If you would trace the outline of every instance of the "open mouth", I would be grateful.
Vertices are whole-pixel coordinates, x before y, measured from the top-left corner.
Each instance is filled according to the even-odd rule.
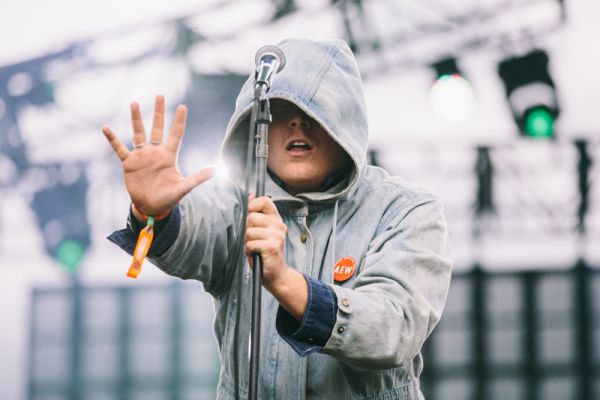
[[[295,152],[299,152],[308,151],[312,149],[312,146],[308,143],[304,141],[300,140],[294,140],[296,141],[291,141],[286,147],[287,152],[288,151]]]

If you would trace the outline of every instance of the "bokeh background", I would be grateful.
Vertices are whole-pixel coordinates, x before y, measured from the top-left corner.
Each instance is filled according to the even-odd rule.
[[[428,399],[600,399],[600,172],[600,47],[600,3],[582,0],[425,0],[414,3],[400,0],[172,0],[168,2],[116,1],[92,2],[23,0],[4,5],[0,14],[0,238],[0,399],[212,399],[220,366],[211,331],[212,304],[199,283],[175,280],[146,263],[139,280],[125,278],[130,258],[106,240],[107,234],[124,226],[129,204],[118,162],[99,130],[107,123],[130,145],[129,102],[138,100],[149,124],[155,94],[166,95],[169,121],[176,105],[184,102],[191,112],[179,160],[184,174],[217,160],[217,152],[237,93],[246,76],[253,71],[255,50],[287,37],[342,38],[349,42],[358,59],[364,79],[371,133],[370,162],[432,189],[445,203],[454,252],[455,270],[445,315],[424,349],[425,365],[422,386]]]

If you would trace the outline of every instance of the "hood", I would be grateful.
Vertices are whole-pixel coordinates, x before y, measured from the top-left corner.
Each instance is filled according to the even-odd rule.
[[[351,159],[354,167],[347,184],[334,193],[305,193],[297,196],[317,200],[339,198],[350,192],[359,180],[365,167],[368,142],[368,131],[365,104],[362,83],[355,58],[347,44],[343,40],[315,41],[304,39],[287,39],[278,44],[286,58],[286,64],[282,71],[275,76],[267,96],[270,99],[283,99],[293,103],[318,122],[333,139],[344,149]],[[245,175],[249,123],[253,99],[254,76],[253,72],[242,88],[236,102],[235,111],[228,125],[221,152],[222,159],[229,168],[235,184],[241,185]]]

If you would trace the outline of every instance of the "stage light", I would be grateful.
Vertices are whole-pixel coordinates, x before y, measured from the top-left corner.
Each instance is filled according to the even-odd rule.
[[[455,122],[460,122],[465,120],[471,112],[474,102],[474,93],[470,83],[462,74],[458,68],[454,58],[447,58],[434,63],[432,66],[436,73],[436,78],[429,92],[429,100],[433,109],[439,116],[448,121]]]
[[[76,240],[67,239],[60,242],[56,248],[54,258],[60,263],[70,272],[72,273],[76,271],[82,260],[85,253],[85,248],[83,244]]]
[[[553,136],[554,124],[554,117],[550,111],[544,107],[535,107],[529,110],[528,110],[525,116],[525,124],[524,129],[528,136],[540,138],[549,137]]]
[[[38,225],[43,233],[45,251],[69,274],[76,274],[83,261],[85,254],[91,243],[90,234],[90,227],[87,216],[86,202],[89,184],[86,176],[82,171],[81,166],[71,166],[45,165],[44,171],[47,181],[42,189],[35,192],[32,199],[32,207],[35,213]]]
[[[508,58],[500,62],[498,66],[498,72],[504,84],[509,105],[515,121],[521,134],[527,137],[542,139],[554,138],[555,132],[555,123],[560,111],[556,94],[555,86],[548,69],[549,58],[544,50],[535,50],[522,56]]]

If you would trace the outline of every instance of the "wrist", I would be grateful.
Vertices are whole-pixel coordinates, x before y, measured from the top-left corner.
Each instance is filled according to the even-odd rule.
[[[144,222],[148,219],[146,218],[144,218],[144,214],[137,210],[139,209],[133,205],[135,204],[132,203],[130,209],[131,207],[131,212],[138,222]]]
[[[145,222],[147,221],[149,216],[144,213],[132,202],[131,205],[131,209],[134,216],[137,220],[141,222]],[[171,214],[172,209],[168,209],[168,210],[164,212],[157,215],[149,215],[152,216],[156,222],[164,219],[169,216],[170,212]]]
[[[284,264],[283,267],[278,270],[276,274],[266,277],[263,270],[263,283],[266,289],[272,294],[276,297],[280,293],[285,292],[288,286],[291,273],[296,272],[286,264]]]
[[[286,264],[279,275],[268,284],[265,284],[265,288],[272,294],[282,307],[288,311],[296,320],[300,321],[304,314],[308,301],[308,284],[303,274]]]

